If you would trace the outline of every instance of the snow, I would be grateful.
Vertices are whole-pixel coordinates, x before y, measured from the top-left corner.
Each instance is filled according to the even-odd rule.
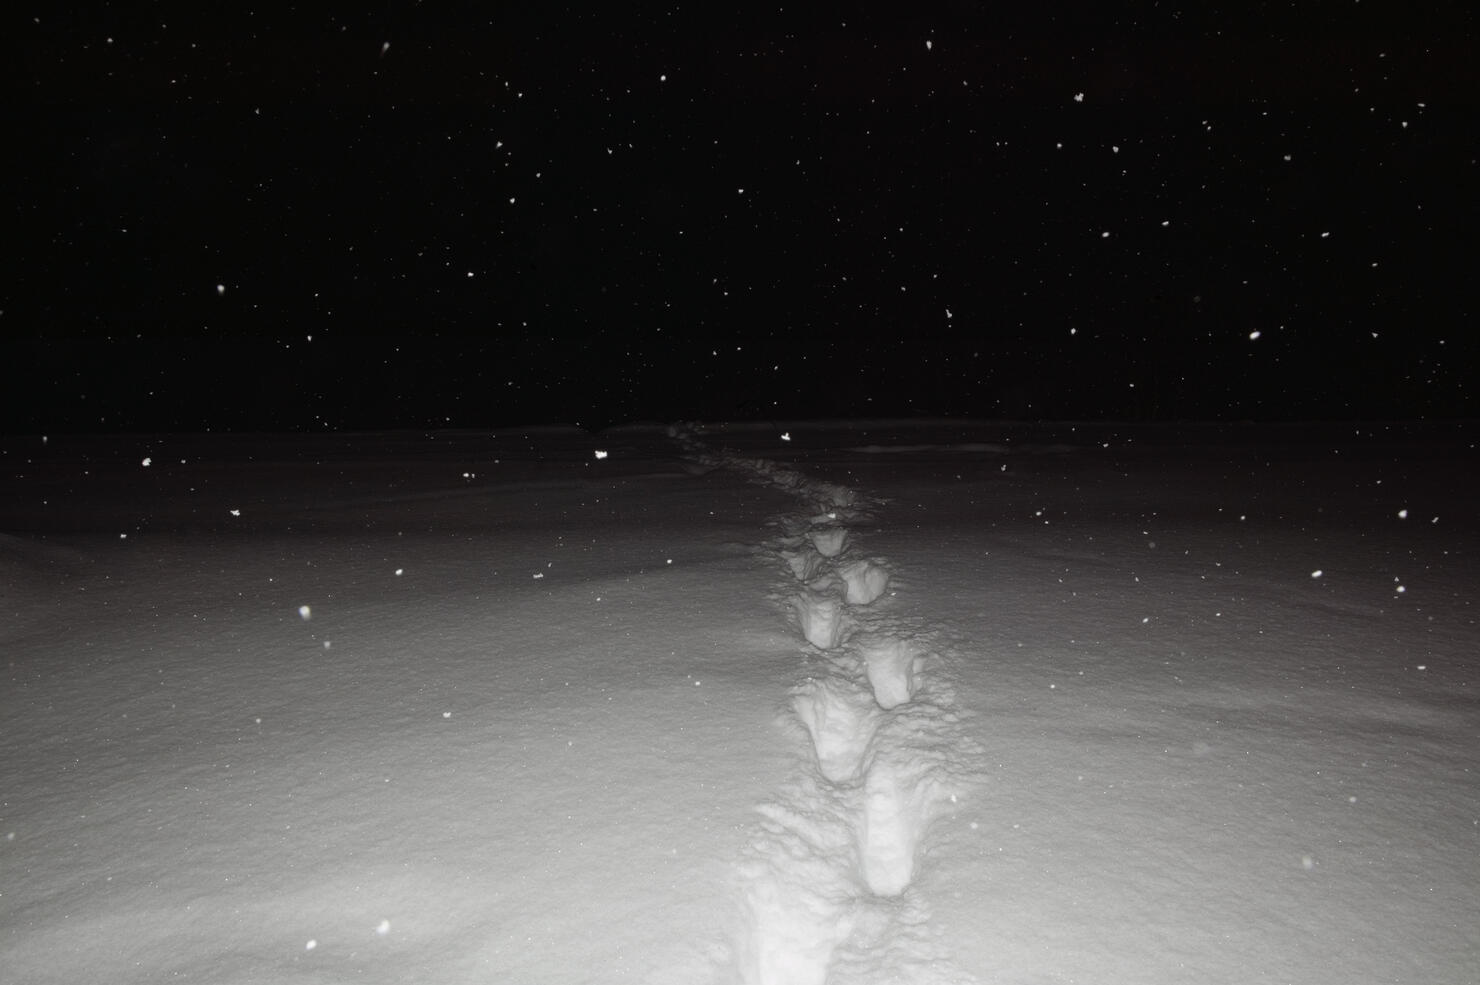
[[[5,983],[148,982],[860,983],[1473,982],[1480,964],[1480,763],[1474,514],[1465,487],[1475,453],[1464,428],[1044,426],[877,421],[579,431],[555,428],[419,434],[0,438],[0,653],[0,967]]]

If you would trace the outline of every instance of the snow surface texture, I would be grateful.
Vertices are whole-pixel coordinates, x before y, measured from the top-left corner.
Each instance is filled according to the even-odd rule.
[[[93,982],[743,985],[929,983],[1475,983],[1480,962],[1480,721],[1472,436],[1385,428],[1123,428],[880,422],[687,429],[678,443],[662,428],[369,435],[0,439],[0,984]]]

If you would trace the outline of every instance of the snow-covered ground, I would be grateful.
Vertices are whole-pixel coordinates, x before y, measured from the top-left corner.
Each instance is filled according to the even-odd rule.
[[[7,983],[743,983],[749,985],[848,983],[1472,983],[1480,981],[1480,652],[1473,441],[1467,429],[1009,426],[886,422],[365,435],[0,439],[0,478],[0,981]]]

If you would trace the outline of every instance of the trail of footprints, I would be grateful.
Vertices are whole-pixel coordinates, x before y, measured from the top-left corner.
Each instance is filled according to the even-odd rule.
[[[955,969],[933,934],[925,901],[913,887],[922,859],[928,857],[929,825],[973,789],[978,751],[960,724],[945,658],[932,645],[935,635],[910,618],[891,589],[893,575],[887,562],[861,551],[862,528],[881,505],[842,487],[816,481],[768,461],[712,453],[689,433],[676,432],[690,456],[711,467],[727,467],[795,494],[803,506],[777,520],[782,534],[767,546],[783,573],[775,598],[804,641],[802,675],[790,692],[789,719],[810,741],[809,762],[760,808],[760,825],[738,868],[738,926],[730,955],[734,980],[747,985],[864,985],[871,982],[964,983],[974,980]]]

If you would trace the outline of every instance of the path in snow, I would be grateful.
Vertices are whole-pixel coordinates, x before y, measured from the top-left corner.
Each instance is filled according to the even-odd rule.
[[[759,809],[762,818],[738,868],[739,925],[733,939],[733,969],[743,985],[812,985],[850,981],[965,982],[974,980],[954,967],[930,923],[928,903],[916,888],[916,874],[928,848],[931,823],[945,811],[969,796],[980,776],[978,747],[963,731],[951,679],[949,650],[940,645],[940,633],[912,615],[891,589],[892,569],[888,560],[864,552],[865,528],[883,505],[841,485],[818,481],[773,462],[711,451],[690,431],[675,431],[688,454],[707,466],[728,468],[793,495],[799,505],[775,521],[781,532],[765,546],[781,575],[774,599],[804,642],[802,672],[791,690],[790,723],[800,723],[811,748],[805,766]]]
[[[950,944],[953,960],[983,980],[1017,985],[1290,982],[1324,985],[1376,982],[1474,983],[1480,963],[1480,796],[1477,727],[1476,518],[1464,484],[1477,450],[1468,428],[1081,428],[1025,429],[993,450],[993,426],[927,429],[885,423],[796,428],[785,446],[763,430],[725,429],[725,445],[889,498],[887,521],[867,529],[869,551],[889,557],[901,595],[874,604],[908,605],[957,642],[947,661],[964,728],[982,749],[989,792],[932,824],[915,886],[931,900],[929,923]],[[828,982],[850,981],[835,965]]]

